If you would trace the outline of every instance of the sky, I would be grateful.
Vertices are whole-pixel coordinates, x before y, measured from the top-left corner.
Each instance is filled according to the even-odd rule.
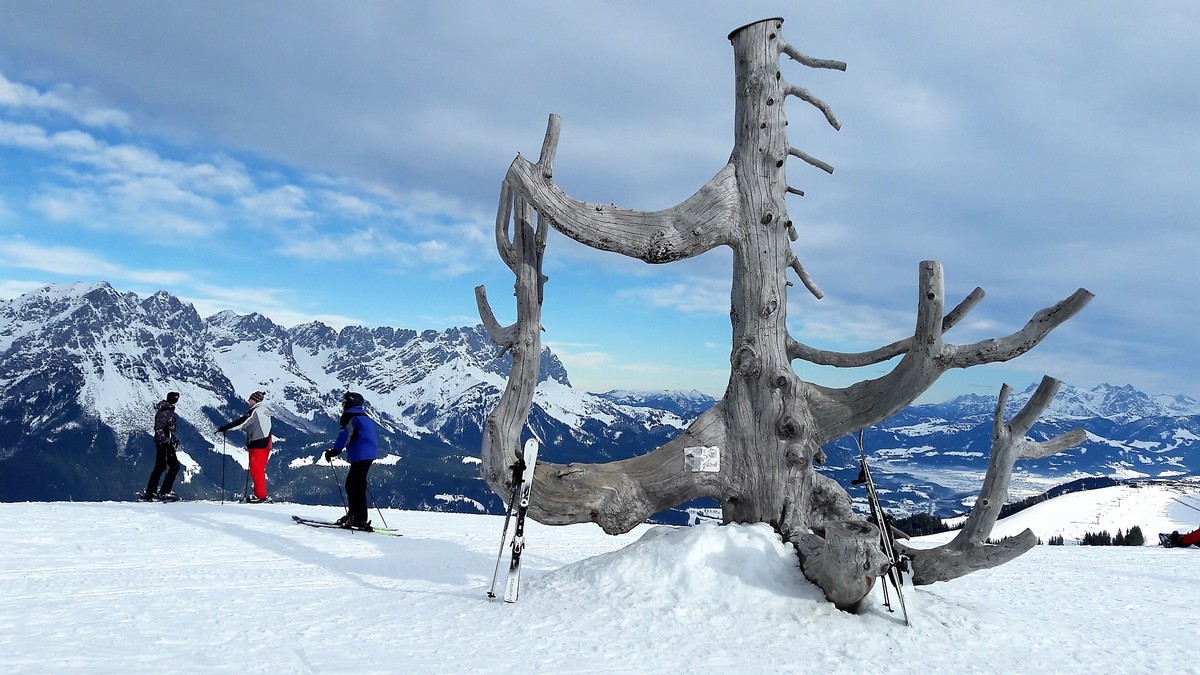
[[[997,524],[995,534],[1029,526],[1042,537],[1066,531],[1067,546],[1038,546],[1009,563],[947,582],[903,589],[911,626],[884,607],[878,583],[857,615],[838,611],[797,572],[795,555],[766,524],[674,528],[641,525],[626,535],[608,536],[591,523],[556,527],[528,524],[518,600],[510,604],[487,598],[499,555],[503,516],[374,510],[371,517],[403,532],[400,538],[294,525],[289,514],[335,519],[337,509],[293,504],[0,503],[6,534],[0,541],[0,670],[6,673],[490,673],[681,673],[733,671],[751,673],[1195,673],[1195,580],[1200,572],[1200,549],[1074,546],[1084,532],[1139,526],[1145,532],[1194,526],[1198,494],[1160,486],[1123,486],[1075,494],[1039,504]],[[495,591],[502,598],[508,559],[503,555]]]
[[[796,283],[788,300],[789,329],[798,340],[827,350],[866,351],[912,335],[920,260],[943,263],[948,308],[979,286],[988,296],[946,339],[961,344],[1013,333],[1037,311],[1087,287],[1097,298],[1031,352],[1009,363],[948,372],[924,399],[941,400],[964,392],[995,396],[1004,381],[1021,390],[1047,374],[1079,387],[1131,384],[1148,393],[1200,395],[1197,361],[1200,154],[1198,5],[1170,2],[857,4],[832,2],[404,2],[76,2],[5,0],[0,21],[0,298],[9,299],[49,283],[100,280],[142,296],[166,289],[202,312],[259,312],[286,326],[308,323],[442,329],[479,323],[473,289],[482,283],[502,324],[515,320],[511,274],[496,254],[494,228],[500,183],[516,154],[537,158],[549,113],[563,118],[554,178],[568,194],[582,200],[653,211],[682,202],[722,168],[732,150],[734,97],[729,31],[762,18],[783,17],[783,38],[810,56],[845,61],[846,72],[812,70],[783,58],[783,77],[827,102],[842,124],[835,132],[816,110],[792,98],[787,103],[790,144],[836,167],[832,176],[792,159],[787,182],[806,193],[787,204],[800,235],[793,248],[826,297],[818,301]],[[575,386],[584,389],[695,389],[720,397],[729,378],[730,253],[722,248],[691,260],[656,266],[587,248],[555,233],[545,251],[544,342],[562,358]],[[842,371],[795,362],[800,378],[832,387],[881,376],[891,364]]]

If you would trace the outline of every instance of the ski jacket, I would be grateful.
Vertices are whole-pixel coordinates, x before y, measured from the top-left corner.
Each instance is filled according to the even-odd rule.
[[[344,448],[347,452],[347,458],[349,462],[368,460],[374,460],[378,458],[378,444],[377,427],[374,421],[368,417],[361,406],[355,406],[346,409],[341,416],[339,433],[334,446],[335,453],[340,453]]]
[[[177,445],[175,405],[164,400],[157,404],[154,425],[154,435],[155,443],[161,445]]]
[[[260,402],[253,405],[245,414],[233,421],[219,427],[216,431],[221,432],[237,429],[242,429],[246,434],[247,448],[252,449],[270,447],[271,433],[271,418],[266,408]]]

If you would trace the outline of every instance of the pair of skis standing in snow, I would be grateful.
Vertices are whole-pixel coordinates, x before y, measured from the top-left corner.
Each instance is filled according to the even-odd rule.
[[[491,586],[487,594],[488,598],[496,598],[495,589],[501,565],[510,522],[515,513],[516,521],[511,547],[510,564],[505,587],[504,600],[510,604],[518,599],[522,553],[524,549],[524,529],[531,496],[533,478],[539,447],[538,441],[531,438],[524,443],[522,454],[512,466],[512,486],[493,578]]]
[[[516,522],[511,546],[511,557],[504,595],[505,602],[514,602],[518,599],[522,555],[524,550],[524,527],[530,502],[533,478],[539,447],[538,441],[531,438],[525,442],[522,454],[512,466],[511,491],[492,583],[486,596],[494,598],[510,522],[515,514]],[[869,469],[860,431],[856,439],[860,452],[860,475],[852,484],[866,484],[871,520],[878,525],[881,535],[881,544],[890,562],[885,574],[886,579],[882,587],[885,606],[889,612],[893,611],[887,587],[888,582],[892,585],[902,612],[905,625],[911,625],[903,596],[903,573],[908,570],[908,559],[897,551],[894,544],[894,534],[882,507]]]

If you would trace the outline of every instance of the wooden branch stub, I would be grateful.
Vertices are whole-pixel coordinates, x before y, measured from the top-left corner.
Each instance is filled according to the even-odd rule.
[[[787,151],[789,155],[796,157],[809,164],[830,174],[834,173],[834,167],[826,162],[815,158],[794,147],[789,147]]]
[[[808,90],[788,83],[784,88],[785,94],[801,99],[821,111],[830,125],[837,130],[841,129],[840,123],[829,106],[823,101],[811,94]]]
[[[886,572],[891,562],[880,548],[881,532],[874,524],[860,520],[826,522],[823,537],[812,534],[799,535],[793,541],[801,561],[801,567],[806,577],[823,590],[827,599],[840,609],[853,612],[873,586],[877,578]]]

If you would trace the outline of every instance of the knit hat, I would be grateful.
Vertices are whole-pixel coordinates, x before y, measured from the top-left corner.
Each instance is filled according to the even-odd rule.
[[[167,394],[165,399],[167,403],[173,405],[179,400],[180,396],[179,392],[172,391]]]
[[[262,401],[265,397],[265,393],[261,391],[256,391],[249,396],[249,401],[256,404]]]

